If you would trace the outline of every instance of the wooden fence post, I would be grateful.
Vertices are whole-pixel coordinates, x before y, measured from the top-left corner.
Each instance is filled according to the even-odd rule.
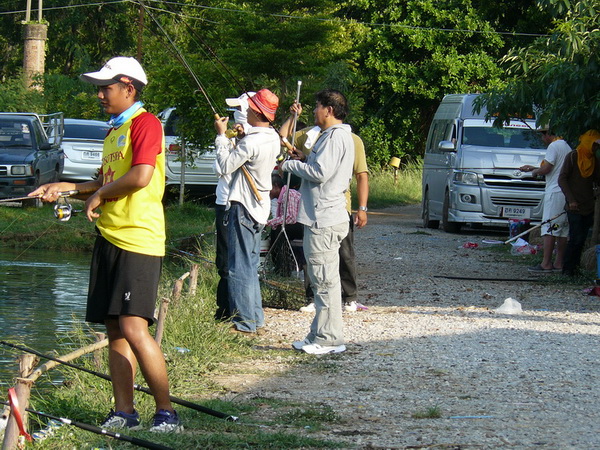
[[[172,292],[172,302],[174,303],[180,298],[183,287],[183,283],[186,278],[190,276],[190,272],[186,272],[176,280]]]
[[[25,429],[27,429],[28,419],[28,414],[25,410],[29,404],[30,393],[33,382],[29,380],[25,379],[32,371],[34,366],[38,360],[36,356],[29,354],[24,354],[19,357],[19,375],[15,389],[19,405],[21,415]],[[18,447],[19,436],[19,428],[13,414],[11,412],[5,431],[2,450],[12,450]]]
[[[102,366],[102,353],[101,349],[99,349],[93,352],[94,367],[95,365],[96,369],[100,369]],[[95,342],[99,342],[104,340],[105,338],[106,340],[106,334],[102,332],[94,332]]]
[[[155,336],[155,340],[158,344],[160,348],[162,340],[164,330],[164,322],[166,318],[169,303],[170,299],[164,296],[161,301],[158,318],[156,331]]]
[[[196,294],[198,279],[199,269],[199,265],[197,264],[192,264],[190,271],[189,291],[188,289],[188,291],[191,296],[193,296]]]

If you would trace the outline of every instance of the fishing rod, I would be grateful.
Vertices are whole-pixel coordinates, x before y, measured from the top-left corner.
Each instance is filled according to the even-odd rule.
[[[141,447],[156,450],[172,450],[172,448],[159,444],[154,443],[149,441],[115,432],[96,426],[85,423],[62,417],[56,416],[29,408],[25,408],[25,411],[69,425],[72,425],[81,429],[97,434],[111,437],[115,439],[125,441]],[[11,407],[11,413],[19,410],[16,392],[14,388],[9,388],[8,392],[9,402],[3,402],[4,405],[9,404]],[[29,441],[32,438],[25,432],[25,437],[29,436]],[[24,430],[20,429],[22,435]],[[17,417],[15,414],[15,420]]]
[[[45,194],[40,194],[36,196],[28,196],[12,198],[4,199],[0,199],[0,203],[9,202],[14,202],[26,200],[30,200],[38,198],[40,198]],[[79,190],[72,190],[68,191],[58,192],[57,194],[59,198],[63,198],[79,194]]]
[[[57,358],[17,344],[13,344],[2,340],[0,344],[6,346],[20,350],[29,353],[33,354],[42,358],[57,362],[64,365],[90,374],[112,382],[112,378],[108,375],[95,371],[61,360]],[[227,421],[237,422],[238,417],[213,410],[209,408],[176,397],[170,396],[170,400],[175,403],[215,417],[224,419]],[[151,389],[135,384],[133,386],[134,390],[146,393],[152,395]]]

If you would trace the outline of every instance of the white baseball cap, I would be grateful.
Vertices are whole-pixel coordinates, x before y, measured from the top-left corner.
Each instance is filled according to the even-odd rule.
[[[140,63],[134,57],[119,57],[112,58],[98,71],[81,74],[81,78],[86,81],[98,86],[105,86],[119,82],[128,83],[133,84],[135,88],[139,91],[147,84],[147,77]]]

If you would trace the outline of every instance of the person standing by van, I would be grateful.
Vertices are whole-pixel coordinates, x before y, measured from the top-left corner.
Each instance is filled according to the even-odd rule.
[[[534,273],[551,273],[555,271],[562,271],[569,232],[569,224],[565,214],[559,215],[564,211],[565,197],[558,183],[559,176],[566,157],[571,151],[570,146],[561,138],[555,135],[547,128],[541,128],[540,132],[542,136],[542,141],[548,146],[544,159],[539,168],[529,165],[521,166],[520,171],[531,172],[532,176],[537,177],[545,176],[546,183],[544,194],[543,214],[542,221],[546,223],[542,226],[541,233],[543,240],[543,259],[541,263],[527,269]],[[556,247],[556,256],[553,264],[552,257]]]
[[[593,130],[589,130],[579,138],[579,144],[576,150],[570,153],[565,160],[558,182],[566,198],[566,207],[569,224],[569,239],[565,255],[563,274],[572,277],[577,274],[584,245],[590,228],[593,224],[595,204],[594,186],[600,181],[600,169],[598,161],[598,153],[600,153],[600,132]]]

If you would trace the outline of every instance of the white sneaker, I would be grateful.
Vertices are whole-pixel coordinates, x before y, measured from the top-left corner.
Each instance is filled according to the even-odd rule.
[[[356,302],[354,301],[353,301],[348,304],[345,305],[344,310],[348,312],[356,312],[358,307]]]
[[[318,344],[309,344],[302,346],[301,350],[309,354],[314,354],[316,355],[334,353],[340,353],[346,351],[346,345],[332,346],[322,346]]]
[[[312,344],[311,343],[308,339],[304,338],[306,339],[299,341],[294,341],[292,344],[292,348],[295,350],[301,351],[302,350],[304,346]]]
[[[312,313],[316,311],[315,304],[313,303],[311,303],[307,305],[300,308],[299,311],[302,312]]]

